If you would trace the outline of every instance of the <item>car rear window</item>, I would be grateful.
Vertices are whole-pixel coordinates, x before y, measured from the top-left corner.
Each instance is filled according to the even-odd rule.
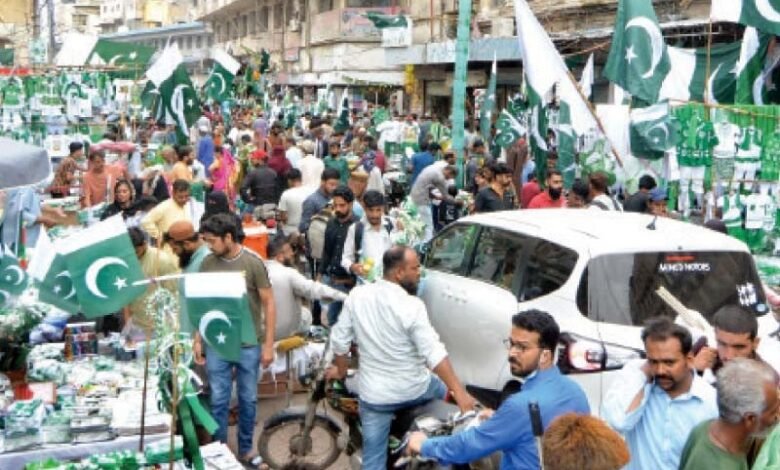
[[[590,261],[580,283],[577,299],[578,306],[581,312],[594,320],[627,325],[642,325],[647,319],[661,315],[674,317],[676,313],[655,293],[662,285],[688,308],[701,312],[709,321],[719,308],[725,305],[740,305],[760,316],[768,312],[765,296],[751,255],[741,252],[654,252],[631,254],[615,254],[599,256]]]

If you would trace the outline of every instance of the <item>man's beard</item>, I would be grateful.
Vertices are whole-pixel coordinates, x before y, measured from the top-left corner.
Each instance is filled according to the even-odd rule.
[[[185,251],[184,250],[178,255],[179,261],[179,265],[181,269],[185,268],[189,265],[194,252]]]
[[[335,216],[340,220],[344,220],[348,218],[349,214],[349,212],[346,213],[334,212]]]
[[[398,283],[403,289],[407,291],[408,294],[414,296],[417,294],[418,288],[419,283],[417,281],[409,280],[403,280]]]
[[[293,258],[289,257],[290,258],[285,258],[282,260],[282,264],[287,267],[293,267],[294,265]]]
[[[548,190],[551,199],[553,200],[557,200],[561,197],[562,193],[562,188],[555,188],[550,187]]]
[[[515,366],[518,368],[522,366],[512,357],[507,360],[510,364],[510,372],[516,377],[522,378],[526,378],[539,368],[538,359],[536,365],[532,370],[518,370],[511,366]]]
[[[777,427],[777,423],[773,425],[772,425],[761,431],[756,431],[758,432],[751,433],[751,437],[760,439],[764,439],[768,437]]]

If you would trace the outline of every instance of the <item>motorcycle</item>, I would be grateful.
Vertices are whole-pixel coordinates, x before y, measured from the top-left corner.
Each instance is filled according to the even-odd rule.
[[[356,470],[362,469],[362,433],[358,410],[358,396],[349,389],[347,381],[328,381],[325,377],[325,370],[331,361],[332,355],[328,346],[325,353],[317,366],[299,379],[302,384],[310,384],[311,388],[305,407],[295,407],[279,412],[266,421],[258,442],[258,451],[264,462],[274,469],[279,469],[290,463],[307,464],[313,468],[326,470],[338,459],[342,452],[349,456],[350,468]],[[460,417],[458,407],[443,401],[434,401],[397,412],[392,423],[388,447],[388,468],[429,469],[451,468],[417,458],[404,458],[406,439],[410,430],[417,429],[438,436],[451,433],[466,420]],[[343,426],[332,416],[323,412],[318,412],[318,408],[334,410],[342,414]]]

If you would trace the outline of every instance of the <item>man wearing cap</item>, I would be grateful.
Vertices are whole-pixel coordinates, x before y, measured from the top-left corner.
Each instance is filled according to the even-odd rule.
[[[241,198],[248,206],[246,212],[252,212],[255,208],[260,207],[266,209],[270,206],[275,206],[278,200],[277,193],[277,173],[267,165],[267,153],[263,150],[255,150],[250,156],[250,163],[254,166],[244,179],[240,191]]]
[[[663,217],[669,217],[667,206],[667,197],[665,189],[658,187],[656,187],[649,192],[648,205],[648,213],[652,215]]]
[[[319,186],[322,173],[325,167],[323,160],[317,158],[314,154],[314,143],[310,140],[305,140],[301,145],[304,156],[299,162],[298,168],[300,169],[302,176],[302,182],[303,186],[315,188]]]
[[[180,220],[173,223],[166,234],[166,240],[174,254],[178,256],[179,266],[184,273],[199,272],[202,261],[210,252],[209,248],[201,239],[199,234],[195,232],[194,227],[190,221],[184,220]]]

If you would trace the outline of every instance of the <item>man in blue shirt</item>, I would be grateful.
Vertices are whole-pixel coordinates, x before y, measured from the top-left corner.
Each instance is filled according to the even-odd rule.
[[[511,337],[505,341],[509,351],[510,371],[523,382],[521,391],[509,397],[484,423],[452,436],[428,438],[423,433],[414,433],[410,436],[409,447],[410,451],[436,460],[445,465],[469,463],[499,451],[504,452],[500,469],[539,469],[539,459],[529,413],[529,404],[535,402],[539,405],[543,425],[545,429],[556,417],[571,412],[589,415],[590,409],[584,392],[575,382],[561,374],[554,362],[554,357],[560,334],[559,328],[552,316],[539,310],[529,310],[513,315]]]
[[[435,160],[434,155],[440,148],[437,143],[428,144],[428,142],[423,142],[420,146],[420,151],[412,156],[409,166],[411,174],[410,185],[413,185],[415,181],[423,169],[434,163]]]
[[[627,363],[608,387],[608,392],[603,402],[601,415],[613,429],[623,434],[630,450],[631,460],[625,470],[678,470],[683,449],[690,432],[701,422],[718,417],[716,390],[694,371],[691,333],[665,316],[649,321],[642,332],[647,358]]]

